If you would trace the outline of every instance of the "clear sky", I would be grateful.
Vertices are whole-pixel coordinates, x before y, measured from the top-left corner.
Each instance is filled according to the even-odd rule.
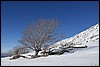
[[[51,20],[52,16],[54,19],[58,19],[61,23],[61,25],[59,29],[59,31],[65,34],[66,34],[66,38],[69,37],[73,36],[78,33],[79,33],[84,30],[85,30],[90,27],[98,23],[99,21],[99,1],[46,1],[48,2],[44,1],[9,1],[5,2],[7,1],[2,1],[1,4],[1,50],[2,52],[6,52],[7,51],[13,47],[17,44],[18,44],[18,40],[19,40],[24,29],[25,29],[28,24],[32,23],[32,21],[35,21],[40,18],[38,17],[46,18],[50,18]]]

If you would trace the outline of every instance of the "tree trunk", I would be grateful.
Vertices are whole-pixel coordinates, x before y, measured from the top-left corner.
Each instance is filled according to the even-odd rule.
[[[35,51],[35,56],[38,56],[39,51],[37,51],[39,50]]]

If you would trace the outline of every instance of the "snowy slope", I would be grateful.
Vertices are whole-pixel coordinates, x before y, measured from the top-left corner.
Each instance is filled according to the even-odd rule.
[[[22,57],[18,59],[13,60],[9,60],[10,57],[1,58],[1,66],[99,66],[99,24],[97,24],[91,27],[85,31],[81,32],[80,34],[76,34],[76,35],[72,37],[61,41],[56,43],[57,44],[53,44],[57,46],[56,48],[59,49],[60,44],[63,44],[67,42],[72,42],[77,44],[80,43],[83,45],[87,45],[89,47],[85,48],[80,48],[73,53],[65,53],[62,55],[50,55],[46,57],[41,57],[33,59],[22,58]],[[29,52],[31,53],[24,54],[22,55],[29,57],[28,55],[32,55],[35,53],[33,52]]]
[[[75,36],[68,38],[58,42],[51,46],[51,47],[54,46],[57,48],[59,48],[60,44],[64,44],[70,42],[76,44],[82,44],[90,42],[95,42],[93,41],[99,40],[99,23],[95,25],[84,31],[80,33],[75,35]]]
[[[45,57],[41,57],[33,59],[20,58],[15,60],[9,60],[9,57],[3,58],[1,60],[1,65],[4,66],[99,66],[99,43],[98,39],[97,41],[85,44],[90,46],[87,48],[80,49],[78,50],[73,53],[66,53],[62,55],[52,55]],[[26,56],[29,54],[24,54]],[[34,52],[30,53],[30,54],[34,54],[32,53]]]

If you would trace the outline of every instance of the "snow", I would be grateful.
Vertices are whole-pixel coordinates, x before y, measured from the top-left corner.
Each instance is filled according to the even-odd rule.
[[[41,57],[33,59],[22,58],[22,57],[18,59],[13,60],[9,60],[10,57],[2,58],[1,59],[1,65],[4,66],[99,66],[99,41],[94,41],[96,42],[93,42],[85,44],[83,45],[88,45],[88,48],[80,48],[73,53],[66,53],[62,55],[50,55],[46,57]],[[31,55],[35,53],[34,52],[30,52],[32,53],[22,54],[25,56]]]
[[[75,45],[72,47],[85,47],[87,45]]]
[[[95,25],[84,31],[80,33],[75,35],[75,36],[65,39],[54,44],[59,46],[59,44],[64,44],[70,42],[74,43],[75,44],[83,44],[89,42],[94,41],[98,39],[99,39],[99,23]]]
[[[1,58],[1,66],[99,66],[99,24],[97,24],[84,31],[79,34],[76,34],[76,35],[70,38],[68,38],[57,43],[56,43],[50,47],[54,46],[53,47],[57,49],[60,49],[58,48],[62,46],[59,44],[63,44],[67,42],[72,42],[78,44],[82,44],[81,46],[85,45],[88,47],[86,48],[76,48],[75,52],[71,53],[69,53],[67,52],[61,55],[50,55],[45,57],[41,57],[33,59],[24,58],[20,57],[19,59],[11,60],[8,59],[12,57],[9,57]],[[21,54],[28,57],[30,57],[27,55],[34,55],[34,52],[31,52],[26,54]],[[75,45],[79,47],[81,45]],[[93,37],[92,39],[89,37]],[[86,42],[87,41],[89,42]],[[55,46],[57,47],[54,47]]]

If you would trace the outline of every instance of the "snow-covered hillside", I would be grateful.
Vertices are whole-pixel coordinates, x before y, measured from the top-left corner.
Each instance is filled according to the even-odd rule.
[[[95,25],[84,31],[80,33],[75,35],[75,36],[65,39],[54,44],[53,46],[57,47],[61,45],[62,44],[69,43],[70,42],[76,44],[84,44],[89,42],[93,42],[97,40],[99,40],[99,23]]]
[[[41,57],[33,59],[29,59],[20,57],[19,59],[11,60],[8,59],[11,57],[1,58],[1,66],[99,66],[99,40],[97,40],[97,41],[85,44],[86,45],[88,45],[88,48],[82,48],[78,50],[73,53],[65,53],[62,55],[50,55],[46,57]],[[26,56],[34,54],[34,52],[26,54],[23,55]]]
[[[50,55],[46,57],[41,57],[33,59],[24,58],[20,57],[19,59],[11,60],[9,60],[10,57],[1,58],[1,66],[99,66],[99,24],[97,24],[93,26],[88,29],[87,30],[75,35],[75,36],[72,37],[61,41],[56,43],[53,45],[52,46],[56,45],[54,46],[56,46],[55,48],[59,49],[60,44],[64,44],[68,42],[71,42],[77,44],[87,45],[89,47],[85,48],[77,48],[77,49],[74,53],[70,53],[66,52],[64,54],[60,55]],[[35,52],[31,52],[26,54],[21,54],[27,57],[30,57],[27,55],[33,55],[34,53]]]

